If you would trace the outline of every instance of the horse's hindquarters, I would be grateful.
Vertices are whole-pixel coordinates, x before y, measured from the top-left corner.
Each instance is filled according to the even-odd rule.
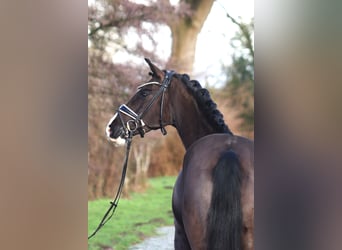
[[[240,197],[241,210],[242,214],[242,225],[239,229],[234,227],[233,230],[240,230],[242,242],[241,249],[246,250],[254,249],[254,172],[254,166],[253,143],[245,138],[237,137],[224,134],[216,134],[202,138],[189,148],[184,159],[182,178],[182,182],[177,181],[178,189],[182,189],[181,205],[182,207],[180,216],[184,225],[184,229],[192,249],[213,249],[208,245],[206,235],[208,228],[208,213],[212,199],[213,181],[213,170],[217,164],[219,159],[223,152],[231,151],[236,155],[241,175],[241,182],[236,194]],[[222,190],[221,199],[229,194],[229,185],[224,184],[217,190]],[[221,183],[230,182],[233,180],[227,178]],[[223,249],[231,249],[226,245],[230,245],[227,242]],[[230,168],[231,166],[228,164],[222,167]]]

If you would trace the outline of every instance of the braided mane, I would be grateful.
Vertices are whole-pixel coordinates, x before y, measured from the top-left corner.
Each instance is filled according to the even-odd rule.
[[[186,74],[181,75],[177,73],[175,76],[180,79],[191,92],[195,98],[199,107],[202,111],[204,115],[207,119],[208,123],[212,125],[216,133],[226,133],[233,134],[225,123],[223,118],[223,114],[218,110],[215,102],[211,99],[209,91],[201,86],[197,80],[190,80],[190,77]]]

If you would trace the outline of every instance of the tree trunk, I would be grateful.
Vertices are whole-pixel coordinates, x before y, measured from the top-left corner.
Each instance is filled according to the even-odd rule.
[[[149,144],[142,143],[138,145],[133,149],[133,151],[136,164],[136,169],[134,179],[135,177],[134,184],[134,188],[137,189],[144,188],[146,185],[147,178],[147,174],[150,163],[151,152],[152,146]]]
[[[185,0],[190,6],[192,12],[191,16],[185,16],[185,17],[173,20],[169,25],[172,33],[172,49],[170,61],[168,67],[172,68],[178,71],[186,73],[192,73],[196,47],[197,37],[202,28],[205,21],[210,11],[213,4],[214,0]]]

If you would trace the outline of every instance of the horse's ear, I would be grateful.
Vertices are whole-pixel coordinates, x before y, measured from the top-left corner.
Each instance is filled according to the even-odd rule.
[[[145,59],[145,60],[149,66],[154,76],[156,76],[160,78],[161,79],[163,79],[164,75],[163,71],[158,68],[157,66],[152,63],[150,59],[146,58]]]

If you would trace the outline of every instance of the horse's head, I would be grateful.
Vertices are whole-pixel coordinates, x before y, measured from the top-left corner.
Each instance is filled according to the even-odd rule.
[[[139,134],[143,137],[148,131],[158,129],[160,128],[164,134],[166,133],[164,126],[171,124],[171,116],[169,111],[168,98],[166,91],[171,81],[173,72],[163,71],[154,65],[149,59],[145,59],[151,70],[151,79],[147,82],[139,86],[135,94],[126,104],[122,104],[114,115],[110,120],[106,128],[107,137],[112,141],[119,145],[124,144],[125,140],[129,137]]]

